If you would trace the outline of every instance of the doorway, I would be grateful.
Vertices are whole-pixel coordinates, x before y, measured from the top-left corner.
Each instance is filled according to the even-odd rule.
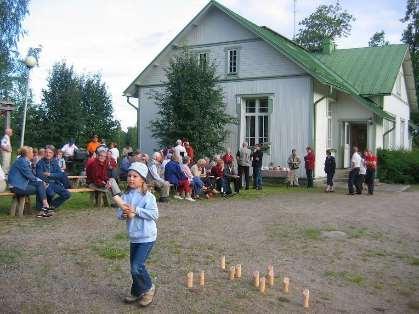
[[[367,128],[367,122],[343,122],[343,136],[342,140],[343,156],[343,168],[349,168],[350,166],[351,157],[353,153],[353,147],[357,146],[360,152],[364,152],[367,147],[368,143],[367,133],[368,135]]]

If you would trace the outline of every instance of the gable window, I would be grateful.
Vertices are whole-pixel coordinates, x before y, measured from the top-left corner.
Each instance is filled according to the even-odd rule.
[[[328,100],[327,103],[326,107],[327,125],[327,146],[328,148],[332,148],[332,111],[331,104]]]
[[[229,49],[231,50],[227,50],[227,73],[230,74],[237,74],[238,70],[238,50],[236,49]]]
[[[198,62],[201,67],[205,67],[208,63],[208,53],[204,52],[203,53],[199,53],[198,58]]]
[[[269,104],[269,100],[267,96],[262,98],[258,98],[246,99],[245,104],[245,141],[251,146],[258,144],[269,143],[269,125],[270,121]]]

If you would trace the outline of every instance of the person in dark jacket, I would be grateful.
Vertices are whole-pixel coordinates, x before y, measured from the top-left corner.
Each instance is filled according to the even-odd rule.
[[[33,148],[28,146],[23,146],[20,150],[20,155],[11,166],[8,177],[8,182],[10,190],[18,196],[25,196],[33,194],[36,194],[42,205],[41,210],[37,216],[41,218],[46,217],[50,217],[49,206],[46,193],[46,183],[34,175],[31,165],[31,161],[33,158]]]
[[[263,189],[262,188],[262,178],[261,173],[263,154],[260,144],[256,144],[255,149],[251,156],[252,160],[253,174],[253,188],[259,190]]]
[[[174,198],[179,199],[183,199],[183,194],[185,194],[185,199],[192,202],[196,201],[191,197],[191,188],[189,184],[189,180],[188,179],[182,170],[179,164],[179,158],[180,158],[178,154],[173,154],[170,161],[165,165],[164,175],[164,179],[172,184],[176,186],[177,192],[174,196]]]
[[[336,166],[335,157],[331,155],[331,150],[329,149],[327,150],[326,151],[326,158],[324,168],[324,170],[327,175],[327,181],[326,192],[334,192],[333,178],[335,173]]]
[[[55,151],[55,147],[51,145],[47,145],[45,148],[45,156],[37,163],[36,168],[36,176],[38,177],[48,184],[46,191],[47,196],[50,207],[50,211],[54,210],[64,203],[64,202],[70,198],[70,193],[67,189],[70,184],[67,176],[61,169],[58,163],[57,159],[54,158]],[[37,199],[38,204],[41,201]],[[58,197],[54,198],[57,193]]]

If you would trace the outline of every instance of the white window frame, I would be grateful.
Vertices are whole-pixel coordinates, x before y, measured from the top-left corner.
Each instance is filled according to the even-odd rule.
[[[333,128],[332,121],[332,109],[331,104],[329,100],[327,100],[326,104],[326,108],[327,126],[327,148],[333,148],[333,131],[332,126]]]
[[[400,148],[404,149],[405,147],[405,137],[406,121],[404,119],[400,119]]]
[[[227,49],[227,71],[227,75],[236,75],[238,74],[239,66],[239,49],[237,48],[230,48],[232,49]],[[235,56],[234,65],[231,64],[232,60],[232,56],[235,52],[234,58]]]
[[[252,146],[256,144],[262,144],[270,142],[270,126],[271,120],[269,106],[269,97],[259,97],[257,98],[245,98],[244,101],[244,138],[245,142],[249,143],[249,146]],[[247,112],[247,103],[254,100],[255,104],[255,112]],[[252,118],[254,116],[254,136],[251,136],[251,133],[249,129],[250,123],[248,124]],[[261,100],[266,100],[266,111],[260,112],[260,106]],[[260,134],[260,123],[262,120],[262,127],[264,134]],[[265,118],[268,125],[265,128]],[[252,139],[255,139],[253,144]],[[260,117],[263,117],[261,121]]]
[[[198,58],[198,63],[201,67],[202,65],[202,58],[204,55],[205,60],[205,63],[208,64],[209,57],[209,53],[206,51],[202,52],[200,52],[197,54]]]

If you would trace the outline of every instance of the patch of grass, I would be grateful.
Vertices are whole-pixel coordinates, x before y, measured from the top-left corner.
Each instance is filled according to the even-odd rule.
[[[128,240],[128,236],[126,232],[122,232],[115,234],[116,235],[112,238],[115,240],[119,241],[123,240],[125,240],[123,241]]]
[[[410,184],[410,187],[404,192],[418,192],[419,190],[419,184]]]
[[[415,310],[419,310],[419,301],[411,300],[413,301],[408,302],[408,304],[407,304],[409,308]]]
[[[321,230],[317,228],[308,228],[304,230],[304,237],[311,240],[319,240],[320,238]]]
[[[349,237],[352,238],[358,238],[365,237],[368,233],[368,229],[363,227],[358,227],[350,226],[348,230]]]
[[[326,271],[323,276],[325,276],[332,279],[341,280],[351,283],[355,284],[360,285],[364,282],[365,279],[362,275],[348,272],[345,271],[341,272]]]
[[[17,262],[17,260],[21,257],[22,253],[19,251],[15,249],[8,249],[0,248],[0,264],[7,265],[13,264]]]
[[[128,252],[125,250],[120,248],[112,247],[103,247],[99,249],[99,255],[105,258],[110,259],[123,259],[127,257],[128,256]]]
[[[419,258],[415,257],[410,257],[409,264],[415,266],[419,266]]]

